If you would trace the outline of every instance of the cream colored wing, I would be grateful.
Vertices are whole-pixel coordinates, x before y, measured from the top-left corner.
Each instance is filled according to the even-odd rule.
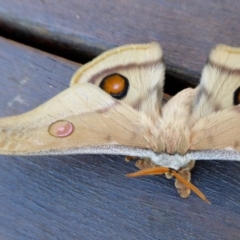
[[[194,126],[191,131],[190,142],[191,142],[190,146],[190,150],[231,150],[240,151],[240,105],[236,105],[238,106],[231,107],[221,111],[211,114],[199,120]]]
[[[91,83],[98,86],[102,89],[107,92],[113,97],[119,99],[128,104],[137,110],[142,111],[154,121],[158,119],[160,115],[164,81],[165,67],[163,63],[162,49],[159,44],[154,42],[149,44],[134,44],[122,46],[105,52],[90,62],[81,67],[72,77],[70,85],[71,87],[80,83]]]
[[[211,52],[208,60],[206,65],[203,70],[200,84],[198,88],[198,92],[195,99],[193,110],[193,115],[197,120],[214,112],[219,111],[240,103],[240,48],[234,48],[229,46],[223,45],[217,45]]]
[[[240,105],[238,105],[240,102],[240,48],[235,48],[224,45],[217,45],[211,52],[205,68],[203,69],[200,86],[198,88],[198,93],[195,99],[193,114],[195,120],[195,124],[191,130],[190,139],[190,149],[195,151],[191,153],[195,159],[207,159],[240,160]]]
[[[113,98],[96,86],[88,83],[84,83],[72,87],[64,91],[42,105],[35,109],[22,115],[5,118],[0,118],[0,154],[7,154],[29,155],[56,154],[83,153],[90,153],[129,154],[138,155],[139,151],[135,152],[135,148],[145,149],[149,149],[150,145],[145,137],[148,130],[146,118],[142,122],[142,114],[125,104]]]

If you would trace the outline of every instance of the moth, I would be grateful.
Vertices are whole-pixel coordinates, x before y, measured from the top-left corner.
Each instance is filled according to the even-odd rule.
[[[141,158],[135,163],[141,170],[136,173],[130,174],[131,177],[144,175],[161,174],[165,173],[167,177],[177,176],[175,184],[181,196],[185,197],[189,196],[191,190],[197,193],[204,201],[208,202],[207,198],[194,186],[190,182],[190,171],[194,165],[194,160],[206,159],[231,160],[240,160],[240,104],[240,49],[224,45],[217,45],[211,52],[202,73],[200,84],[195,89],[189,88],[183,90],[166,102],[163,101],[163,91],[165,70],[162,48],[157,42],[146,44],[135,44],[122,46],[105,52],[76,71],[71,80],[70,87],[37,108],[20,115],[0,119],[0,154],[21,155],[85,154],[113,154],[129,156],[127,159]]]

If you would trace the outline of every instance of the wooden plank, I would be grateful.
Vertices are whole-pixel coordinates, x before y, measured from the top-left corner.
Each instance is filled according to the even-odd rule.
[[[168,79],[174,79],[180,81],[194,85],[198,82],[199,75],[208,55],[209,51],[215,44],[222,43],[238,46],[240,41],[240,13],[240,2],[235,0],[221,1],[211,0],[207,1],[197,0],[193,2],[189,0],[180,1],[154,0],[150,1],[144,0],[120,1],[115,0],[111,1],[105,0],[99,2],[94,0],[50,1],[36,1],[24,0],[20,2],[16,0],[7,1],[0,0],[0,30],[2,34],[26,43],[36,45],[54,53],[63,55],[76,60],[82,59],[89,60],[103,51],[110,48],[128,43],[156,41],[160,42],[164,49],[166,62],[168,66]]]
[[[135,170],[134,163],[125,163],[123,157],[116,156],[76,155],[74,156],[58,156],[50,157],[46,156],[34,157],[0,156],[0,239],[8,240],[23,239],[139,239],[238,239],[240,234],[239,226],[240,222],[240,205],[239,196],[240,186],[239,163],[233,162],[228,163],[214,161],[210,162],[200,161],[193,172],[193,183],[203,191],[212,203],[211,205],[204,203],[194,194],[187,199],[180,199],[173,186],[173,180],[168,180],[162,177],[149,177],[134,179],[128,179],[123,175]],[[0,37],[0,64],[1,68],[0,89],[0,117],[21,113],[35,107],[67,87],[70,77],[78,66],[77,64],[13,42]]]

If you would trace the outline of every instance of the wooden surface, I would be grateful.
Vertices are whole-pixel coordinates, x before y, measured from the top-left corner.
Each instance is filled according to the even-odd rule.
[[[116,156],[76,155],[75,156],[35,157],[0,156],[0,240],[31,239],[171,239],[239,239],[240,233],[240,163],[232,162],[228,163],[215,161],[210,162],[200,161],[193,172],[193,183],[203,191],[212,203],[208,205],[193,194],[187,199],[181,199],[176,192],[172,180],[168,180],[163,177],[147,177],[135,179],[128,179],[123,175],[135,170],[134,163],[125,163],[123,157]],[[0,37],[0,65],[1,69],[0,88],[0,117],[22,113],[35,107],[57,94],[68,86],[70,78],[81,62],[91,58],[108,48],[131,42],[145,42],[156,40],[163,44],[168,70],[168,83],[171,88],[175,82],[196,84],[197,80],[210,48],[219,42],[235,45],[239,44],[240,20],[240,4],[236,1],[193,1],[181,1],[181,5],[177,1],[145,1],[141,0],[127,1],[70,1],[33,1],[0,1],[0,34],[56,54],[51,55]],[[57,55],[66,56],[74,62],[55,56]]]
[[[238,45],[240,41],[239,27],[240,17],[240,2],[235,0],[220,1],[212,0],[195,0],[193,4],[192,0],[169,0],[133,0],[113,1],[103,0],[99,1],[93,0],[72,0],[71,2],[63,0],[37,0],[33,2],[29,0],[0,0],[0,31],[6,35],[28,43],[68,57],[77,61],[89,59],[107,49],[128,43],[139,43],[153,41],[157,41],[161,43],[164,49],[165,59],[168,66],[168,77],[196,85],[198,81],[199,74],[205,62],[210,49],[216,44],[221,43]]]

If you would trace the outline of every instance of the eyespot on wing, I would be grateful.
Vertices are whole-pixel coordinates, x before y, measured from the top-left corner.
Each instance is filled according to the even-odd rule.
[[[62,137],[66,137],[72,134],[74,130],[74,127],[72,123],[65,120],[59,120],[53,123],[49,126],[48,131],[51,136],[62,138]]]
[[[129,82],[127,78],[122,75],[117,73],[113,73],[103,78],[103,79],[100,83],[100,88],[104,90],[104,91],[108,93],[113,97],[117,99],[123,99],[127,94],[129,86]]]

